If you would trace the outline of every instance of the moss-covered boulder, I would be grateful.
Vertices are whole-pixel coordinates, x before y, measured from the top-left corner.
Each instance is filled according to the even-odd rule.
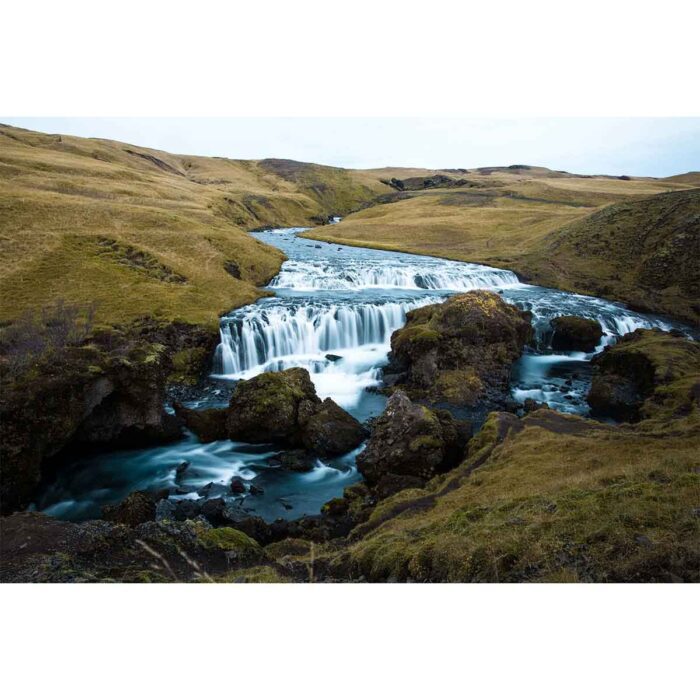
[[[227,422],[227,432],[230,439],[251,442],[279,442],[295,445],[301,445],[299,418],[300,413],[311,412],[315,404],[320,403],[308,371],[299,367],[279,372],[265,372],[249,380],[238,382],[230,400]]]
[[[305,447],[323,456],[343,454],[358,446],[366,436],[366,432],[359,422],[330,399],[320,400],[307,370],[299,367],[279,372],[267,372],[237,384],[230,401],[226,423],[227,436],[232,439],[260,443],[272,442],[295,447]]]
[[[550,321],[553,331],[551,343],[552,349],[563,351],[572,351],[593,352],[600,342],[603,334],[603,329],[599,322],[593,319],[589,319],[576,316],[560,316]]]
[[[470,436],[470,427],[466,424],[456,420],[446,411],[435,412],[424,406],[412,402],[404,392],[398,391],[391,396],[384,412],[376,421],[366,448],[357,458],[357,466],[370,485],[384,491],[389,484],[395,485],[389,490],[395,491],[412,486],[419,486],[440,472],[455,466],[464,457],[464,448]],[[408,477],[408,479],[399,479],[395,477]]]
[[[519,357],[524,345],[533,337],[529,314],[505,302],[498,294],[483,290],[477,290],[453,297],[444,303],[427,306],[408,312],[406,326],[392,334],[390,362],[387,372],[400,375],[397,384],[413,398],[471,408],[503,406],[506,401],[512,363]]]
[[[700,403],[700,343],[675,334],[656,330],[640,329],[621,338],[616,345],[607,348],[593,359],[594,372],[591,388],[587,399],[594,415],[630,422],[646,419],[653,420],[670,420],[674,418],[696,420]]]

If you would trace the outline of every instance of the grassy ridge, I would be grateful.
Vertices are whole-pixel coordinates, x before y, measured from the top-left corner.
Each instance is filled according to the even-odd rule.
[[[261,295],[257,288],[276,273],[284,257],[279,251],[254,240],[242,230],[264,225],[303,225],[332,213],[342,214],[391,189],[373,179],[374,189],[350,171],[283,161],[236,161],[228,159],[180,156],[111,141],[42,134],[0,125],[0,263],[4,271],[0,283],[0,320],[12,320],[24,311],[60,298],[73,302],[97,301],[99,321],[117,324],[147,314],[157,318],[213,325],[223,311],[254,301]]]

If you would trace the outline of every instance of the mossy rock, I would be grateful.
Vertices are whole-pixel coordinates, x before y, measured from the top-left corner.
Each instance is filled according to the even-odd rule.
[[[244,533],[231,527],[209,528],[202,527],[197,529],[197,537],[200,543],[205,549],[222,551],[234,555],[237,560],[249,562],[263,560],[265,556],[262,548],[257,542]]]

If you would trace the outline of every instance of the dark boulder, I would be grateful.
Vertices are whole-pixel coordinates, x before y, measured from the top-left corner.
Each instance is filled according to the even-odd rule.
[[[288,471],[297,472],[301,473],[311,471],[315,465],[315,457],[308,451],[301,449],[296,449],[279,453],[270,458],[269,465]]]
[[[371,486],[376,485],[388,474],[415,478],[409,485],[423,483],[437,474],[453,467],[461,461],[471,431],[468,425],[456,420],[446,411],[434,412],[424,406],[412,402],[404,392],[398,390],[390,399],[383,414],[375,421],[372,433],[366,448],[357,458],[357,467]]]
[[[258,443],[272,442],[295,447],[307,447],[321,456],[328,456],[342,454],[358,446],[366,436],[366,432],[359,422],[330,399],[320,400],[307,370],[300,368],[295,368],[279,372],[267,372],[237,384],[231,399],[226,424],[229,439]]]
[[[562,316],[550,320],[553,331],[551,343],[552,349],[563,351],[572,351],[593,352],[600,342],[603,335],[603,330],[600,323],[596,320],[573,316]]]
[[[356,419],[329,398],[326,398],[320,405],[316,405],[313,412],[302,425],[302,441],[306,447],[322,457],[326,457],[344,454],[357,447],[367,436],[367,431]]]
[[[193,432],[201,442],[206,443],[226,439],[227,435],[226,425],[227,417],[227,413],[226,409],[218,409],[214,408],[202,410],[195,410],[184,407],[180,402],[174,402],[173,407],[177,416],[191,432]]]
[[[235,494],[243,494],[247,491],[244,483],[239,477],[233,477],[230,483],[230,491]]]

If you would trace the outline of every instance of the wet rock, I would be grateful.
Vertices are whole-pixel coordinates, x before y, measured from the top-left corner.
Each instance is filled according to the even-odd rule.
[[[229,521],[225,514],[227,506],[226,502],[222,497],[205,500],[200,509],[200,515],[204,517],[210,523],[214,526],[218,526],[226,524]]]
[[[330,399],[328,397],[318,406],[307,420],[301,424],[302,432],[302,441],[307,448],[312,450],[321,457],[326,457],[344,454],[360,445],[367,436],[367,432],[360,422]]]
[[[384,412],[375,422],[373,431],[366,448],[357,458],[357,466],[370,485],[377,485],[386,474],[414,477],[423,483],[442,471],[446,471],[456,465],[462,458],[471,430],[468,424],[455,420],[447,411],[434,412],[424,406],[412,402],[404,392],[398,390],[391,397]]]
[[[201,503],[195,500],[185,498],[187,499],[182,499],[175,502],[173,515],[176,521],[181,521],[190,520],[195,518],[201,513]]]
[[[315,458],[309,451],[298,449],[300,450],[291,450],[277,454],[269,460],[270,465],[289,471],[302,473],[310,471],[315,467]]]
[[[201,442],[206,443],[226,439],[227,435],[226,426],[227,413],[226,409],[218,409],[214,408],[202,410],[195,410],[186,408],[180,402],[174,402],[173,407],[177,416],[191,432],[193,432]]]
[[[325,355],[325,359],[326,359],[331,362],[336,362],[341,360],[342,358],[341,356],[329,353]]]
[[[116,505],[111,505],[103,507],[102,514],[105,520],[126,525],[133,526],[156,519],[156,503],[152,494],[142,491],[138,491],[131,494],[124,500]]]
[[[249,491],[252,496],[260,495],[264,495],[264,489],[253,484],[251,484],[249,488]]]
[[[509,398],[508,390],[512,363],[519,357],[525,344],[533,337],[529,314],[506,302],[497,294],[482,289],[455,296],[441,304],[434,304],[408,312],[406,325],[392,335],[390,363],[384,376],[399,375],[394,381],[414,399],[424,400],[432,404],[447,404],[455,406],[488,409],[502,407]]]
[[[225,495],[229,492],[229,488],[227,488],[225,484],[210,482],[197,491],[198,495],[207,498],[212,498],[212,497]]]
[[[562,351],[570,351],[593,352],[600,343],[603,334],[603,330],[599,322],[595,320],[574,316],[561,316],[551,320],[553,334],[551,343],[552,349]]]
[[[247,491],[244,483],[239,477],[233,477],[230,483],[230,491],[235,494],[243,494]]]

